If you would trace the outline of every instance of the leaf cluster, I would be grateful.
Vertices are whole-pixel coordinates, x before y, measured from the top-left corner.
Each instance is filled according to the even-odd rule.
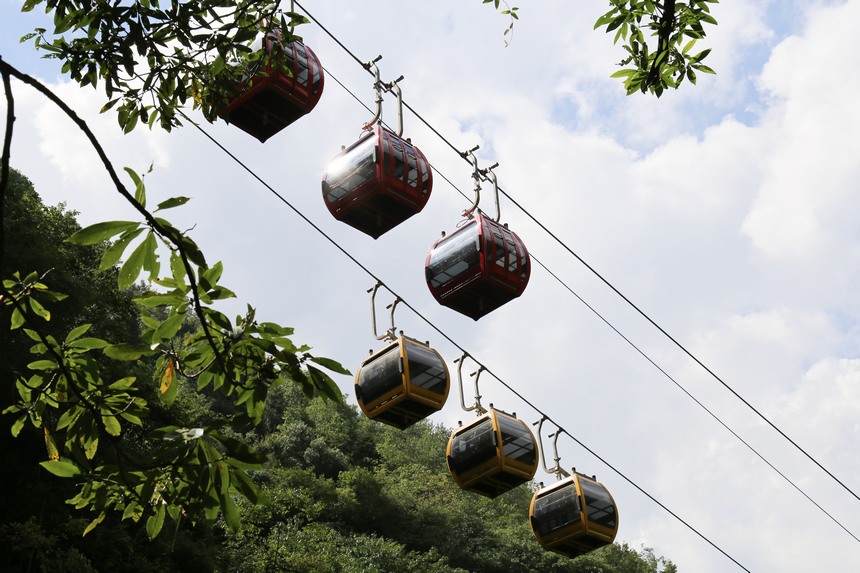
[[[685,79],[695,85],[697,71],[714,75],[714,70],[702,63],[712,50],[706,49],[696,53],[691,52],[697,41],[706,36],[705,24],[717,25],[717,21],[710,14],[710,4],[716,4],[719,0],[692,0],[686,2],[647,0],[610,0],[611,8],[595,22],[594,29],[605,28],[606,33],[615,32],[614,42],[623,41],[622,45],[627,55],[619,64],[622,68],[610,77],[622,78],[628,95],[638,92],[649,92],[659,97],[668,88],[678,88]],[[656,45],[650,43],[656,36]]]
[[[96,514],[84,531],[85,535],[103,521],[110,510],[121,513],[122,519],[145,520],[147,535],[157,537],[168,517],[178,525],[184,518],[213,520],[221,513],[231,529],[240,526],[235,494],[258,504],[266,499],[245,472],[260,469],[267,458],[238,438],[237,429],[260,424],[269,390],[288,381],[297,384],[306,396],[318,395],[337,402],[342,398],[333,379],[324,370],[347,375],[348,371],[335,361],[311,355],[308,347],[295,345],[290,339],[293,329],[273,323],[256,321],[253,307],[232,322],[212,305],[235,294],[220,283],[224,268],[220,263],[210,266],[194,241],[163,218],[149,215],[144,222],[124,221],[101,222],[77,231],[67,240],[78,246],[106,244],[99,269],[112,269],[123,259],[116,274],[119,289],[128,289],[144,274],[157,290],[144,289],[135,300],[141,308],[140,342],[112,342],[88,335],[91,324],[75,325],[61,341],[43,328],[52,318],[51,305],[66,297],[47,288],[44,277],[34,272],[22,278],[19,272],[2,282],[2,305],[9,309],[9,331],[20,331],[31,340],[29,370],[16,381],[18,399],[3,412],[16,418],[10,430],[15,437],[27,426],[43,430],[48,459],[40,465],[56,476],[75,479],[80,490],[68,503]],[[165,406],[174,403],[180,378],[224,399],[233,410],[201,427],[152,427],[148,422],[151,411],[150,395],[157,394]],[[155,360],[157,390],[133,376],[107,378],[105,362],[134,364],[142,360]],[[127,168],[134,187],[133,201],[146,210],[145,178]],[[131,432],[141,434],[147,447],[131,447],[120,438]],[[155,213],[185,204],[188,198],[176,197],[158,204]],[[169,268],[162,274],[162,255],[166,256]]]
[[[506,7],[500,11],[500,14],[509,18],[509,24],[502,34],[506,37],[505,42],[506,48],[510,43],[512,41],[514,24],[519,18],[518,12],[519,8],[515,6],[510,6],[505,0],[482,0],[483,4],[492,3],[494,4],[495,9],[499,10],[502,2]]]
[[[101,88],[107,97],[103,112],[116,106],[118,123],[125,132],[131,132],[138,124],[158,125],[167,130],[180,125],[178,113],[186,103],[200,109],[208,121],[214,121],[218,113],[260,67],[271,64],[289,74],[279,43],[270,43],[266,50],[261,36],[279,27],[283,42],[299,38],[292,33],[293,27],[308,21],[301,15],[293,12],[281,13],[276,2],[247,0],[207,0],[173,1],[163,6],[156,0],[135,0],[127,2],[111,2],[104,0],[26,0],[21,10],[30,11],[42,5],[46,13],[53,14],[53,31],[41,28],[22,37],[21,41],[31,41],[49,57],[63,61],[62,71],[82,86]]]

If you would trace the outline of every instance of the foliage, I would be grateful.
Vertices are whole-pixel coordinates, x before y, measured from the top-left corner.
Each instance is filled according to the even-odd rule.
[[[528,507],[534,490],[524,485],[493,500],[460,490],[449,474],[443,457],[450,430],[422,422],[402,431],[369,420],[350,406],[324,408],[320,399],[304,402],[295,386],[281,386],[273,390],[266,410],[273,406],[278,410],[264,415],[284,420],[273,430],[259,426],[246,436],[261,451],[269,453],[270,462],[253,476],[272,503],[264,506],[239,505],[244,517],[240,530],[227,536],[220,566],[223,570],[358,571],[398,572],[405,571],[512,573],[539,571],[568,573],[675,573],[674,564],[646,549],[639,553],[625,545],[611,545],[574,560],[541,550],[528,525]],[[334,472],[329,459],[313,454],[323,449],[342,461]],[[355,442],[360,442],[360,456],[352,451]]]
[[[0,517],[0,546],[5,548],[3,571],[106,571],[133,570],[143,573],[204,571],[219,547],[208,540],[205,524],[148,542],[142,525],[121,521],[121,514],[108,514],[101,526],[81,537],[90,519],[63,501],[78,494],[73,480],[56,477],[37,464],[47,458],[44,432],[26,425],[15,440],[8,438],[14,417],[1,415],[0,482],[5,486],[0,492],[0,504],[5,509]],[[139,309],[131,298],[141,292],[139,285],[124,292],[117,289],[117,270],[97,271],[104,245],[78,246],[65,239],[80,228],[73,213],[60,206],[44,206],[27,177],[11,169],[4,210],[5,236],[1,273],[11,277],[14,268],[46,274],[52,285],[70,296],[51,306],[51,321],[43,324],[45,332],[60,340],[79,323],[92,323],[88,336],[136,342],[140,335]],[[3,382],[0,397],[5,408],[19,398],[14,382],[32,360],[28,351],[33,342],[19,330],[9,331],[9,309],[0,305],[0,378]],[[186,397],[183,392],[170,409],[157,399],[157,386],[143,383],[141,389],[149,400],[152,411],[148,423],[153,427],[184,422],[172,414]],[[115,377],[133,375],[144,382],[154,379],[154,361],[118,362],[102,359],[99,365]],[[130,451],[142,446],[141,431],[131,428],[119,437]]]
[[[611,75],[615,78],[622,78],[628,95],[638,92],[654,94],[659,98],[666,88],[678,88],[685,78],[695,85],[698,71],[714,75],[714,70],[702,63],[711,50],[707,49],[694,54],[689,54],[697,41],[707,36],[703,24],[717,25],[717,21],[710,14],[710,4],[716,4],[720,0],[692,0],[688,2],[677,2],[673,0],[609,0],[611,9],[597,19],[593,29],[605,28],[606,33],[615,32],[614,43],[624,40],[623,47],[627,54],[618,66],[625,67]],[[512,33],[515,20],[519,19],[516,7],[511,7],[504,1],[506,8],[500,13],[509,16],[510,23],[504,34]],[[656,46],[651,47],[644,31],[649,29],[652,37],[656,37]],[[493,2],[496,9],[500,9],[500,0],[482,0],[484,4]]]
[[[144,519],[150,539],[158,535],[168,516],[178,525],[183,517],[215,519],[221,511],[229,527],[237,529],[240,517],[232,494],[239,493],[256,504],[265,500],[246,472],[261,467],[266,458],[233,435],[237,429],[260,423],[268,389],[289,380],[299,385],[308,397],[317,392],[329,399],[342,399],[333,380],[320,367],[348,374],[336,361],[312,356],[306,346],[296,346],[289,338],[293,330],[270,322],[258,322],[251,307],[233,322],[211,305],[235,294],[219,283],[224,267],[219,263],[209,266],[193,240],[165,220],[147,212],[144,178],[127,168],[135,189],[132,201],[145,213],[144,222],[122,221],[99,223],[77,231],[67,239],[74,245],[91,246],[118,237],[102,254],[99,270],[110,270],[128,252],[116,275],[119,290],[130,288],[142,273],[162,289],[142,292],[135,300],[142,308],[140,343],[112,342],[89,334],[92,324],[77,324],[61,337],[45,330],[52,318],[52,307],[67,296],[47,288],[47,272],[14,273],[2,283],[2,300],[10,331],[22,332],[31,341],[29,371],[16,377],[17,401],[3,410],[15,418],[10,431],[16,437],[27,426],[43,431],[47,457],[40,465],[55,476],[76,479],[81,489],[69,502],[76,507],[96,513],[84,534],[103,521],[111,509],[136,522]],[[157,428],[146,427],[151,410],[145,386],[135,375],[108,376],[116,368],[104,367],[105,361],[133,364],[149,357],[154,358],[161,400],[168,405],[175,400],[179,378],[195,381],[198,391],[209,391],[231,402],[236,410],[201,427],[168,426]],[[119,437],[133,431],[144,430],[147,447],[129,448]],[[162,201],[153,212],[165,211],[188,202],[181,197]],[[180,330],[192,314],[199,327],[179,339]],[[161,250],[167,251],[169,271],[161,274]]]
[[[118,122],[125,132],[133,130],[140,122],[151,126],[158,122],[166,131],[180,124],[177,113],[187,102],[199,109],[212,122],[239,85],[244,83],[252,70],[269,60],[289,73],[278,53],[279,43],[272,53],[250,46],[262,31],[279,27],[285,41],[293,41],[292,27],[308,20],[294,12],[280,13],[277,2],[260,2],[253,0],[196,0],[185,2],[169,2],[163,8],[157,0],[137,0],[119,3],[83,0],[26,0],[21,10],[29,11],[41,5],[55,17],[53,33],[41,27],[21,39],[33,41],[36,48],[63,62],[62,71],[82,86],[102,87],[108,101],[102,108],[104,112],[118,104]]]
[[[717,21],[710,15],[710,4],[715,4],[719,0],[692,0],[688,2],[645,0],[610,0],[611,9],[596,21],[594,28],[606,27],[606,33],[615,32],[614,42],[624,41],[623,47],[627,54],[619,65],[627,67],[614,73],[611,77],[622,78],[628,95],[637,92],[649,92],[660,97],[665,89],[679,87],[686,77],[692,84],[696,83],[696,71],[711,74],[716,73],[702,62],[712,50],[706,49],[691,55],[695,43],[706,36],[704,24],[716,25]],[[651,36],[657,38],[657,46],[650,48],[644,29],[651,30]]]
[[[483,0],[484,5],[493,1],[494,7],[498,10],[502,1],[505,5],[505,9],[501,10],[501,15],[508,16],[510,20],[507,28],[505,29],[504,34],[507,38],[505,40],[505,46],[508,46],[512,40],[513,34],[513,29],[515,22],[519,19],[518,12],[517,12],[519,8],[515,6],[511,7],[508,3],[503,0]]]

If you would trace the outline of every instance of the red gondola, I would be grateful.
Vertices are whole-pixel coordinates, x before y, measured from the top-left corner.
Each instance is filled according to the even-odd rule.
[[[613,498],[607,489],[593,478],[574,472],[574,474],[536,492],[530,505],[530,520],[533,533],[543,548],[570,557],[576,557],[613,542],[618,531],[618,514]]]
[[[425,267],[425,278],[430,291],[439,303],[476,320],[522,294],[528,283],[530,275],[530,259],[526,247],[516,234],[494,220],[479,212],[464,225],[451,234],[441,238],[434,243],[426,258]]]
[[[403,77],[387,84],[381,82],[379,69],[376,64],[381,56],[365,65],[375,74],[376,114],[363,128],[369,131],[333,159],[323,177],[322,190],[326,206],[335,218],[369,235],[375,239],[423,209],[432,192],[432,172],[424,154],[407,139],[402,138],[403,127],[402,96],[398,83]],[[382,126],[379,120],[382,113],[382,88],[396,93],[398,105],[398,129],[396,133]]]
[[[265,48],[271,59],[284,58],[284,66],[290,73],[286,73],[271,61],[260,68],[251,71],[252,76],[239,87],[239,95],[218,115],[263,142],[311,111],[320,100],[324,86],[324,74],[320,61],[311,49],[298,40],[283,44],[280,28],[273,28],[265,34]]]
[[[432,173],[424,154],[409,141],[377,123],[373,128],[356,142],[333,159],[323,177],[322,188],[326,206],[335,218],[369,235],[375,239],[423,209],[429,199],[432,189]]]

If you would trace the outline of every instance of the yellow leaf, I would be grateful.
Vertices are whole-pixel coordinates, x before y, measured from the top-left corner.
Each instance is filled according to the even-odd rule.
[[[169,360],[161,381],[160,391],[162,394],[166,393],[169,389],[173,381],[174,375],[174,361],[172,357]]]
[[[55,461],[59,460],[59,453],[55,442],[47,427],[43,427],[46,446],[49,460]]]

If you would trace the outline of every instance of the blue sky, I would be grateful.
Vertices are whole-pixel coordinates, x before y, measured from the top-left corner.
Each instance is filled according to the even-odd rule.
[[[481,167],[494,163],[502,187],[732,386],[856,491],[860,491],[860,365],[857,286],[860,282],[858,107],[854,103],[860,79],[843,71],[860,11],[860,1],[814,2],[739,0],[713,6],[720,25],[710,33],[710,64],[719,74],[661,97],[625,96],[619,82],[608,77],[622,56],[609,37],[591,28],[602,6],[572,8],[562,0],[522,6],[511,46],[503,47],[504,20],[481,2],[304,1],[305,6],[363,61],[384,55],[379,64],[385,81],[401,76],[404,99],[461,151],[475,146]],[[856,571],[860,566],[860,546],[727,433],[543,270],[536,267],[524,296],[475,323],[436,305],[423,281],[424,256],[439,232],[453,229],[468,202],[439,177],[426,210],[376,241],[332,220],[320,199],[320,178],[328,160],[356,139],[369,113],[332,80],[315,112],[263,145],[221,122],[206,128],[327,233],[507,383],[753,571]],[[118,166],[155,170],[146,178],[153,201],[181,194],[194,200],[176,213],[178,227],[191,228],[211,260],[224,260],[226,284],[239,294],[238,310],[248,301],[259,307],[258,315],[297,327],[296,338],[354,368],[375,342],[371,336],[366,291],[373,281],[191,128],[121,136],[112,115],[98,116],[99,93],[66,84],[16,43],[36,18],[15,15],[18,3],[3,0],[0,52],[8,62],[39,75],[89,120]],[[501,216],[554,273],[859,537],[858,502],[788,445],[504,199]],[[71,126],[29,90],[16,86],[17,116],[13,164],[30,177],[47,202],[67,201],[85,223],[135,216],[111,191],[108,181]],[[560,442],[561,463],[595,474],[612,491],[621,515],[620,541],[653,547],[687,571],[719,573],[737,568],[573,442]],[[302,32],[329,71],[370,107],[373,103],[372,79],[320,29],[310,24]],[[419,146],[437,171],[467,193],[471,190],[470,167],[408,112],[403,133]],[[400,308],[397,327],[437,348],[453,368],[458,352],[416,316]],[[532,420],[537,416],[491,378],[481,377],[485,399]],[[465,416],[454,399],[433,420],[451,425]],[[390,97],[383,108],[387,122],[397,117]]]

